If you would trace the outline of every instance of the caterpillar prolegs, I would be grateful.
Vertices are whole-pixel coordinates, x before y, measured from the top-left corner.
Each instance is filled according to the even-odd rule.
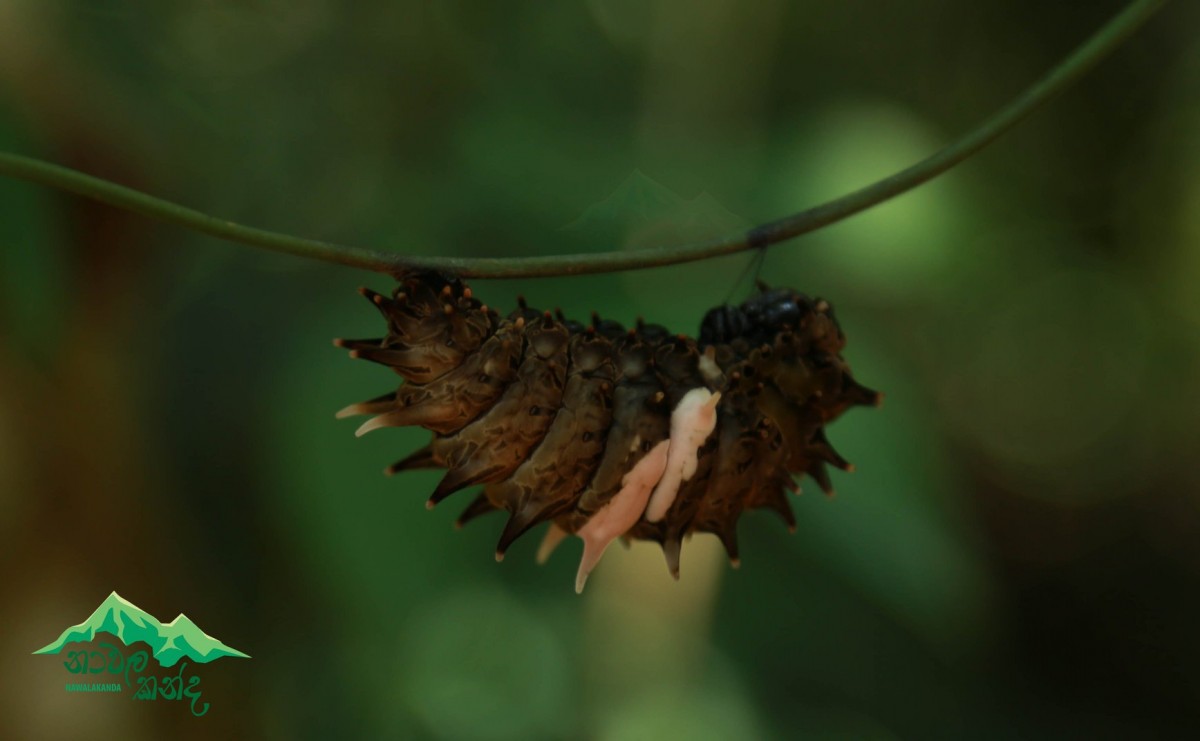
[[[337,416],[372,415],[357,434],[385,427],[419,425],[433,432],[432,442],[386,469],[388,474],[421,467],[447,470],[426,504],[430,508],[456,491],[479,484],[484,488],[457,520],[458,525],[497,509],[509,512],[495,552],[499,561],[514,540],[541,522],[551,522],[537,556],[540,563],[570,533],[585,541],[575,589],[579,592],[607,546],[618,537],[656,541],[662,546],[670,573],[678,579],[681,542],[691,532],[713,533],[722,541],[735,567],[740,562],[736,526],[742,511],[764,508],[774,511],[794,530],[795,520],[786,493],[799,491],[793,476],[806,473],[827,493],[833,491],[826,466],[853,469],[829,444],[823,428],[853,405],[878,405],[882,395],[855,382],[840,354],[846,342],[829,302],[786,289],[766,288],[739,306],[721,306],[706,312],[698,340],[640,321],[631,329],[594,314],[587,325],[521,304],[506,317],[481,303],[462,281],[430,273],[406,275],[390,297],[361,288],[387,321],[387,334],[380,339],[334,341],[354,356],[389,366],[405,380],[395,392],[341,409]]]

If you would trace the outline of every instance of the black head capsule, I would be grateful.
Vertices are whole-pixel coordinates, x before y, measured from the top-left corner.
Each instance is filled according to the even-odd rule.
[[[726,344],[739,337],[743,336],[751,325],[748,317],[741,307],[736,307],[729,305],[723,305],[709,310],[705,315],[701,323],[700,336],[700,344]]]

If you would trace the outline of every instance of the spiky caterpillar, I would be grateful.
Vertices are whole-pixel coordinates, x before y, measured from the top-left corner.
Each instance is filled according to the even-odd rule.
[[[422,467],[448,469],[426,504],[430,508],[457,490],[482,484],[483,490],[458,518],[459,525],[495,509],[510,513],[495,552],[499,561],[514,540],[540,522],[552,521],[537,557],[541,562],[570,533],[586,543],[575,587],[579,591],[607,546],[617,537],[653,540],[662,545],[671,574],[678,579],[682,538],[694,532],[712,532],[722,541],[735,567],[740,562],[735,523],[745,509],[769,508],[795,527],[786,492],[798,490],[793,476],[807,473],[828,493],[832,491],[826,465],[852,470],[825,438],[824,427],[853,405],[878,405],[881,395],[856,383],[840,354],[846,341],[828,302],[785,289],[766,289],[739,306],[719,306],[705,315],[698,341],[640,321],[631,330],[593,315],[589,326],[521,305],[505,318],[481,303],[463,282],[428,272],[406,276],[391,297],[361,289],[387,321],[387,334],[379,339],[334,341],[352,355],[392,367],[405,381],[395,392],[341,409],[337,416],[372,414],[357,435],[382,427],[419,425],[435,433],[430,444],[386,469],[389,474]]]

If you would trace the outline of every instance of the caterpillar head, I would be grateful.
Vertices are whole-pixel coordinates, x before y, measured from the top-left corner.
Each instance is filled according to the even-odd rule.
[[[700,344],[715,344],[740,343],[749,348],[772,342],[779,333],[794,332],[824,351],[837,353],[844,347],[845,339],[834,315],[832,307],[827,301],[785,288],[771,289],[761,286],[761,292],[737,306],[722,305],[707,312],[702,322],[700,336]]]

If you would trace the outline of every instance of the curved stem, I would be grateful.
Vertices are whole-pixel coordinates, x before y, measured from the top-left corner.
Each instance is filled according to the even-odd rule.
[[[941,174],[978,152],[1081,77],[1115,49],[1165,4],[1167,0],[1135,0],[1057,66],[973,131],[927,158],[870,185],[820,205],[728,237],[693,244],[628,251],[509,258],[423,257],[360,248],[301,238],[236,224],[71,169],[0,151],[0,174],[43,184],[219,238],[269,250],[397,275],[413,270],[432,269],[468,278],[511,278],[571,275],[620,271],[677,264],[773,245],[834,223],[901,194]]]

